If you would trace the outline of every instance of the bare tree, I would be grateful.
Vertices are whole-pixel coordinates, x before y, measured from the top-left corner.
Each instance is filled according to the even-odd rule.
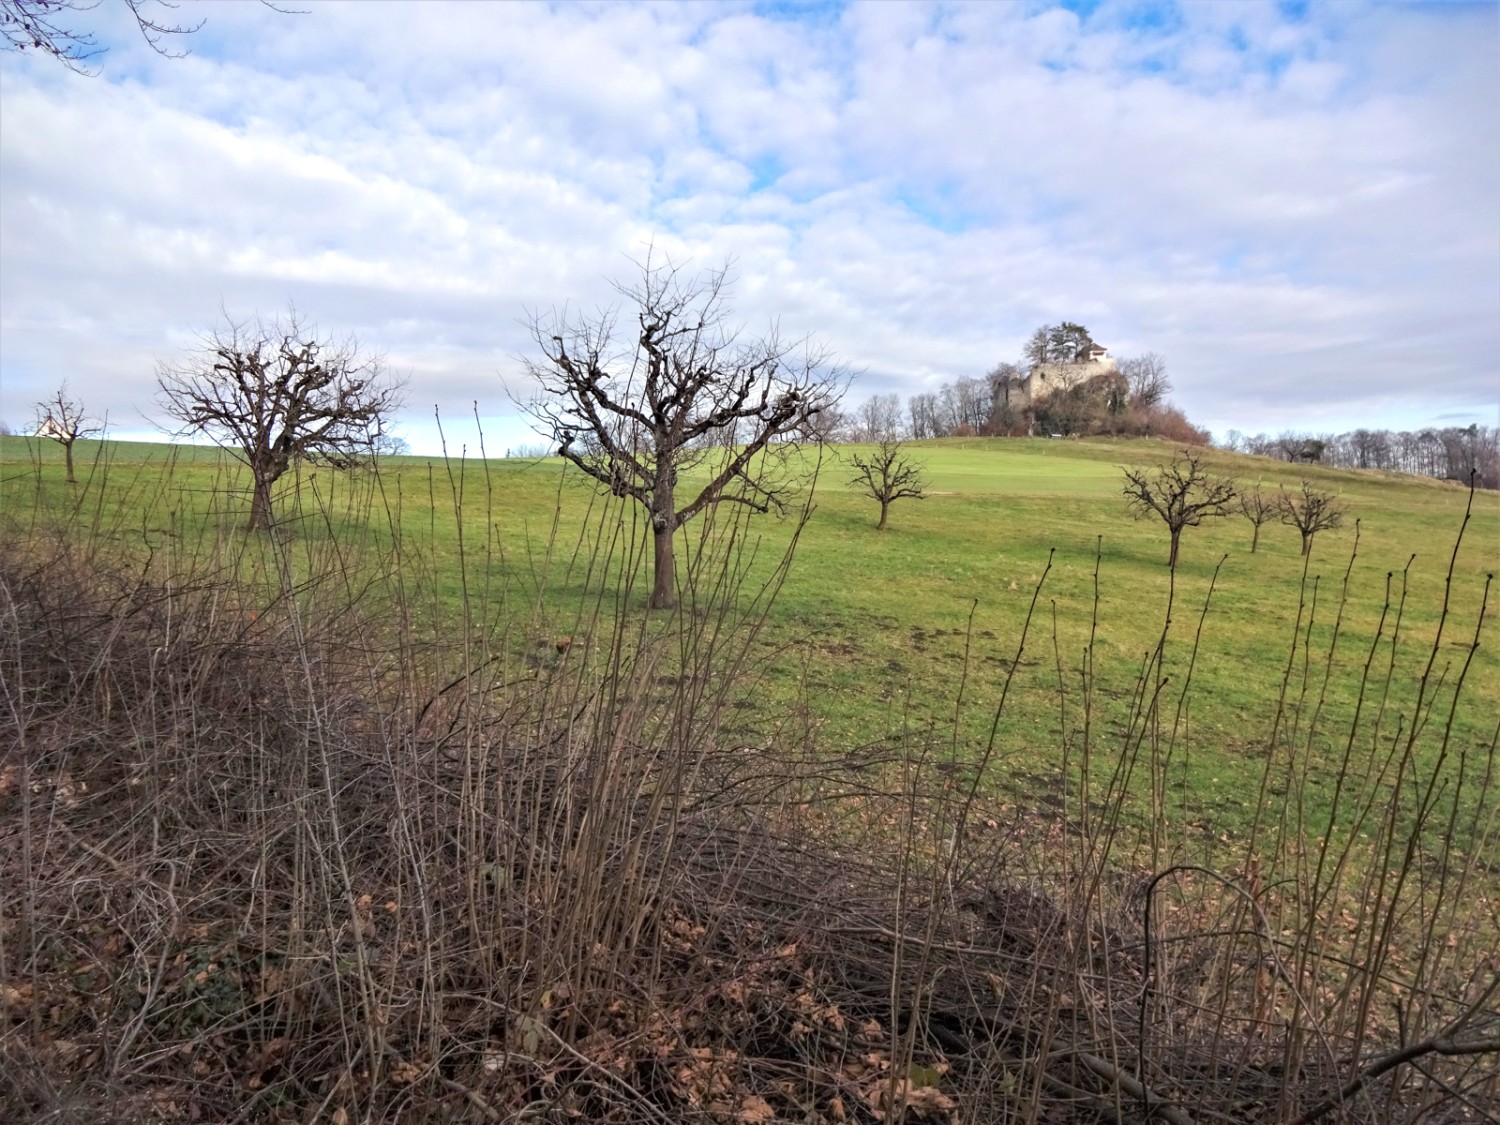
[[[1305,557],[1310,554],[1314,538],[1319,531],[1335,529],[1341,526],[1347,510],[1337,494],[1314,488],[1310,482],[1303,479],[1298,492],[1290,493],[1283,488],[1277,504],[1282,523],[1298,528],[1301,535],[1301,554]]]
[[[85,416],[82,403],[69,395],[65,381],[49,399],[37,403],[36,434],[55,441],[62,445],[65,453],[66,479],[68,483],[76,483],[73,448],[78,440],[103,432],[104,424],[92,422]]]
[[[1257,553],[1258,539],[1262,525],[1280,516],[1282,509],[1280,498],[1266,493],[1258,481],[1254,487],[1240,492],[1238,498],[1238,510],[1253,526],[1251,553]]]
[[[996,396],[1008,385],[1020,382],[1025,378],[1026,371],[1018,364],[1006,361],[1002,361],[989,371],[985,378],[988,383],[991,397]]]
[[[1044,325],[1036,329],[1028,340],[1023,350],[1023,360],[1027,365],[1033,367],[1056,359],[1052,352],[1051,333],[1053,328]]]
[[[1165,359],[1159,353],[1147,352],[1140,356],[1122,359],[1119,364],[1120,372],[1128,382],[1129,405],[1137,409],[1148,410],[1161,405],[1172,388],[1167,372]]]
[[[1314,463],[1322,461],[1327,444],[1327,439],[1299,433],[1295,431],[1285,430],[1274,441],[1274,454],[1287,461],[1294,463]]]
[[[304,323],[293,308],[273,322],[229,320],[206,336],[200,352],[179,365],[160,364],[158,380],[162,410],[182,424],[179,435],[202,433],[243,461],[253,477],[249,529],[270,528],[272,487],[298,460],[346,468],[382,447],[385,423],[401,401],[402,383],[388,375],[380,357],[362,357],[355,339],[319,339],[315,328]]]
[[[925,392],[911,395],[908,401],[909,423],[908,431],[913,440],[920,440],[944,436],[939,426],[937,396],[934,392]]]
[[[1131,513],[1138,519],[1154,516],[1165,522],[1170,534],[1169,567],[1175,568],[1178,560],[1180,536],[1184,528],[1199,525],[1206,519],[1227,516],[1237,493],[1233,479],[1214,476],[1208,472],[1199,454],[1185,448],[1178,451],[1169,465],[1158,465],[1152,470],[1123,469],[1124,491]]]
[[[923,499],[925,486],[922,476],[923,466],[906,457],[901,442],[891,439],[879,441],[877,448],[868,458],[856,454],[852,459],[856,472],[849,485],[860,489],[880,504],[880,516],[876,530],[886,530],[889,506],[900,498]]]
[[[899,395],[892,393],[885,395],[874,395],[859,406],[857,416],[860,441],[879,442],[898,439],[902,428],[901,407]]]
[[[837,403],[830,402],[817,412],[809,415],[799,430],[791,436],[798,440],[820,444],[835,444],[856,439],[861,423],[855,415],[845,413]]]
[[[623,348],[615,342],[616,312],[571,318],[565,313],[532,316],[530,330],[542,357],[525,363],[544,394],[527,408],[559,442],[558,453],[617,495],[637,500],[650,514],[654,556],[653,608],[671,607],[676,601],[674,534],[711,505],[734,501],[761,512],[782,508],[795,483],[784,455],[809,428],[809,419],[836,404],[848,379],[843,367],[832,364],[825,352],[783,341],[774,333],[746,340],[727,325],[728,266],[688,280],[671,262],[658,267],[648,256],[636,286],[616,288],[635,308],[631,342]],[[678,487],[694,468],[701,472],[679,500]]]
[[[982,433],[988,424],[993,398],[989,383],[985,378],[961,377],[952,384],[956,431],[965,437]]]

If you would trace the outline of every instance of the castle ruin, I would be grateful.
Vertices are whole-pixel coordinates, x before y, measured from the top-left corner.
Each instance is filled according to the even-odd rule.
[[[1003,381],[996,386],[994,407],[998,411],[1017,414],[1054,395],[1101,376],[1119,373],[1118,363],[1103,346],[1091,343],[1081,351],[1077,360],[1069,362],[1049,362],[1033,364],[1025,377]]]

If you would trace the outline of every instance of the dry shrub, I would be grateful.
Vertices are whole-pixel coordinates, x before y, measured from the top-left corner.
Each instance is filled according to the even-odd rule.
[[[1211,439],[1209,432],[1191,423],[1178,407],[1168,404],[1139,412],[1136,428],[1132,431],[1146,436],[1153,436],[1178,445],[1209,446]]]

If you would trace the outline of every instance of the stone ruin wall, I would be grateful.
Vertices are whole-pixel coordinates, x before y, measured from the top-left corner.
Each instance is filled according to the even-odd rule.
[[[1002,391],[1004,404],[1012,409],[1020,409],[1098,376],[1118,372],[1118,362],[1112,357],[1107,356],[1101,359],[1084,362],[1070,363],[1051,362],[1034,366],[1025,379],[1005,385]]]

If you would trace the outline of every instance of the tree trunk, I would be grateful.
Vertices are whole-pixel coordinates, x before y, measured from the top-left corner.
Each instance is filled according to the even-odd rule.
[[[654,557],[654,586],[649,604],[651,608],[670,608],[676,604],[674,543],[671,519],[653,523]]]
[[[881,509],[879,521],[877,526],[877,530],[885,530],[887,524],[887,520],[889,501],[881,500]]]
[[[1252,554],[1256,553],[1258,542],[1260,524],[1256,523],[1254,527],[1251,550]]]
[[[1310,555],[1314,533],[1305,531],[1302,535],[1302,547],[1301,554],[1304,558]]]
[[[1178,561],[1179,547],[1181,529],[1175,528],[1171,530],[1171,539],[1169,561],[1169,568],[1175,569]]]
[[[66,470],[66,481],[71,484],[76,483],[72,446],[72,442],[64,442]]]
[[[678,524],[676,511],[674,486],[676,478],[675,466],[668,463],[657,465],[648,508],[653,532],[654,564],[654,584],[649,603],[650,608],[670,608],[676,605],[674,533]]]
[[[264,529],[269,530],[271,526],[271,493],[272,481],[254,474],[251,510],[247,530],[252,531]]]

